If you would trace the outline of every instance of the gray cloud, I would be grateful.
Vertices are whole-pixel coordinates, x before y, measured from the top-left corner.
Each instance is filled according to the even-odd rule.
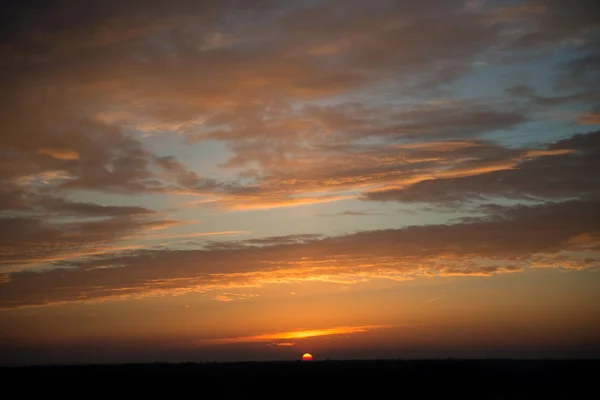
[[[466,8],[463,1],[409,1],[343,2],[325,1],[310,5],[258,1],[236,13],[242,2],[177,1],[167,7],[159,2],[107,2],[101,7],[64,0],[24,7],[16,5],[2,35],[7,61],[0,67],[6,86],[3,114],[6,126],[0,142],[8,150],[0,155],[0,173],[10,180],[63,170],[63,179],[53,181],[53,187],[64,190],[97,190],[129,194],[172,191],[231,193],[232,202],[240,191],[264,193],[264,184],[279,171],[295,174],[298,163],[308,159],[307,154],[325,147],[365,140],[431,140],[473,137],[493,131],[513,128],[529,120],[528,109],[509,103],[466,100],[442,101],[421,105],[369,107],[360,103],[346,103],[328,107],[312,104],[295,111],[290,103],[326,98],[393,81],[398,90],[437,88],[469,72],[476,58],[500,40],[507,21],[489,22],[489,7],[479,10]],[[242,169],[242,176],[259,177],[259,188],[224,185],[188,169],[180,160],[151,152],[131,131],[178,130],[192,140],[217,139],[227,143],[235,155],[223,166]],[[394,170],[392,164],[376,168]]]
[[[131,132],[137,129],[183,129],[187,134],[197,133],[199,119],[210,129],[226,124],[230,129],[211,135],[224,141],[236,137],[231,146],[237,154],[233,164],[252,159],[256,139],[271,131],[269,142],[263,149],[263,161],[281,150],[275,135],[294,145],[287,132],[305,133],[284,121],[275,127],[251,123],[268,110],[255,105],[262,104],[271,110],[284,107],[292,100],[308,100],[341,94],[389,79],[403,78],[406,86],[448,82],[467,72],[472,58],[492,44],[500,28],[488,24],[456,0],[445,2],[443,7],[436,2],[377,2],[366,4],[362,2],[326,2],[311,6],[258,1],[249,6],[242,2],[176,1],[166,6],[160,2],[105,2],[101,8],[90,3],[64,0],[13,4],[0,34],[4,62],[0,66],[0,79],[5,89],[0,97],[4,127],[0,134],[0,177],[8,184],[25,177],[40,179],[40,174],[62,174],[51,182],[53,189],[66,191],[95,190],[127,194],[174,191],[214,192],[223,189],[217,181],[197,174],[172,157],[153,153]],[[441,114],[438,127],[424,127],[418,123],[380,125],[372,132],[364,131],[362,135],[386,135],[440,128],[442,124],[470,135],[490,129],[510,127],[526,119],[519,112],[489,110],[482,104],[467,121],[454,110],[430,110]],[[246,115],[234,117],[246,106]],[[429,118],[425,115],[414,115],[414,119]],[[412,119],[405,113],[396,117]]]
[[[110,217],[144,215],[154,214],[155,212],[147,208],[135,206],[105,206],[92,203],[69,201],[62,198],[52,195],[48,189],[43,187],[37,190],[20,185],[12,184],[5,182],[0,189],[0,212],[49,216],[50,215],[62,217],[67,216]]]
[[[527,120],[526,113],[511,105],[493,107],[482,102],[465,100],[434,102],[411,107],[391,107],[369,108],[361,103],[347,103],[326,107],[309,106],[298,113],[290,113],[288,109],[274,110],[268,122],[260,118],[267,108],[256,106],[237,109],[207,124],[222,124],[223,120],[234,121],[234,128],[213,131],[200,138],[219,139],[231,144],[234,155],[222,166],[242,170],[243,174],[257,178],[257,186],[225,189],[231,195],[261,196],[269,192],[268,186],[277,185],[275,190],[290,193],[305,185],[305,193],[315,189],[320,184],[322,189],[331,189],[338,185],[358,185],[398,178],[409,178],[413,175],[438,168],[455,160],[471,158],[484,162],[506,160],[519,154],[520,150],[512,150],[469,138],[491,131],[512,128]],[[378,140],[380,145],[360,144],[361,140]],[[416,145],[418,141],[436,141],[444,144]],[[278,180],[287,182],[285,186],[278,185]],[[460,138],[464,140],[471,143],[458,143]],[[443,149],[447,145],[451,150]]]
[[[584,104],[600,100],[600,93],[592,92],[581,92],[568,95],[548,97],[536,95],[534,88],[526,85],[521,85],[519,86],[515,86],[507,89],[508,93],[516,97],[529,100],[538,105],[543,106],[556,106],[571,103],[582,103]]]
[[[337,213],[332,213],[328,214],[324,213],[316,214],[317,216],[324,217],[345,216],[363,216],[384,215],[388,215],[384,213],[382,213],[374,212],[366,210],[364,211],[345,211]]]
[[[52,221],[43,218],[29,217],[0,217],[0,224],[1,229],[0,240],[0,272],[36,263],[51,264],[67,259],[85,257],[93,254],[117,252],[128,248],[128,246],[116,244],[120,240],[130,239],[134,235],[163,228],[181,223],[180,221],[166,220],[160,220],[141,216],[124,214],[120,216],[92,220]]]
[[[559,66],[560,75],[556,87],[559,90],[576,90],[595,91],[597,94],[600,90],[600,79],[596,72],[600,66],[600,37],[594,41],[582,47],[578,56],[564,63]],[[596,96],[596,104],[598,103]]]
[[[539,1],[531,0],[527,2],[532,6],[539,6],[538,10],[533,21],[530,21],[530,28],[516,38],[513,44],[516,48],[527,49],[569,41],[582,41],[597,33],[600,26],[600,18],[598,17],[600,9],[597,2],[593,0],[576,0],[567,2],[560,0]]]
[[[504,197],[522,199],[542,199],[597,198],[600,194],[600,131],[586,134],[579,134],[567,139],[558,141],[547,146],[548,151],[574,150],[574,153],[558,154],[548,157],[533,157],[522,162],[514,168],[462,177],[453,177],[449,179],[434,179],[421,181],[405,188],[386,191],[372,192],[365,195],[365,200],[388,201],[446,203],[492,197]]]

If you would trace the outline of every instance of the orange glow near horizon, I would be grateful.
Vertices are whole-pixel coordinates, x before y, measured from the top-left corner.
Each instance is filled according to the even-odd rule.
[[[313,360],[313,356],[309,353],[305,353],[302,357],[302,361],[311,361]]]

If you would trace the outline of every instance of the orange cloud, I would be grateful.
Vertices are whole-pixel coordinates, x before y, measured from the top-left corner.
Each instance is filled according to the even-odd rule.
[[[236,300],[242,300],[251,298],[256,297],[259,295],[255,294],[233,293],[224,293],[212,298],[214,300],[222,302],[228,302]]]
[[[44,154],[59,160],[77,160],[80,156],[78,152],[74,150],[70,149],[48,148],[42,148],[38,150],[38,154]]]
[[[220,295],[213,298],[213,300],[215,300],[223,302],[228,302],[233,300],[232,298],[224,295]]]
[[[284,332],[269,333],[249,336],[226,338],[205,339],[194,342],[197,344],[221,344],[244,343],[271,342],[281,340],[298,340],[316,337],[337,335],[362,333],[374,330],[395,327],[392,325],[365,325],[363,326],[341,326],[332,328],[318,329],[300,330]],[[292,344],[277,344],[280,345],[294,345]]]
[[[480,140],[462,141],[440,141],[387,146],[349,147],[353,151],[347,153],[343,145],[333,154],[319,154],[318,150],[298,153],[295,159],[276,166],[267,165],[265,171],[268,177],[260,178],[251,186],[231,186],[220,193],[207,196],[202,200],[187,203],[188,207],[207,205],[215,206],[228,211],[238,211],[258,209],[265,209],[331,202],[356,198],[365,199],[377,198],[378,194],[396,190],[405,190],[424,182],[448,182],[454,179],[485,176],[498,172],[520,169],[524,162],[533,162],[542,157],[558,157],[577,153],[579,149],[559,148],[535,149],[510,149]]]
[[[0,219],[5,226],[12,228],[12,239],[0,242],[0,266],[3,272],[35,268],[45,263],[61,263],[89,257],[108,255],[151,247],[147,245],[135,243],[136,240],[167,239],[186,236],[184,235],[155,234],[154,232],[197,222],[192,220],[159,220],[142,217],[131,217],[126,214],[119,216],[99,220],[51,223],[39,219],[25,218],[21,219],[15,218]],[[229,232],[202,232],[191,235],[196,236],[209,236],[223,234],[233,234]],[[85,203],[72,203],[71,205],[91,206]]]
[[[577,124],[582,125],[595,125],[600,124],[600,112],[590,112],[582,115],[577,119]]]
[[[352,199],[357,197],[357,195],[340,195],[308,196],[296,197],[288,196],[269,199],[269,194],[265,192],[265,196],[255,196],[249,197],[232,195],[200,202],[193,202],[188,205],[198,205],[200,204],[213,205],[227,211],[263,210],[286,207],[293,207],[303,205],[319,204]]]

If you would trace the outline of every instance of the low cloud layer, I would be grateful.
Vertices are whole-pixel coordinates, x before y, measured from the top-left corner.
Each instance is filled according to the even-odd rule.
[[[443,276],[489,276],[494,274],[518,272],[527,267],[597,268],[600,255],[600,203],[596,201],[570,201],[532,206],[496,208],[490,216],[449,225],[414,226],[395,230],[367,231],[343,236],[318,238],[303,237],[281,238],[269,242],[243,241],[222,247],[213,246],[203,250],[176,251],[166,250],[126,252],[109,256],[103,255],[63,264],[64,268],[35,272],[18,272],[7,275],[4,283],[0,303],[3,308],[71,302],[198,292],[228,292],[232,290],[298,282],[324,282],[344,284],[357,284],[382,279],[400,281],[420,277]]]
[[[206,339],[195,342],[196,345],[232,344],[239,343],[251,343],[272,342],[279,346],[293,346],[294,342],[289,342],[289,340],[299,340],[316,337],[322,337],[322,336],[358,334],[375,330],[387,328],[391,328],[394,326],[380,325],[366,325],[362,326],[344,326],[320,329],[312,329],[283,332],[268,333],[250,336],[212,339]]]

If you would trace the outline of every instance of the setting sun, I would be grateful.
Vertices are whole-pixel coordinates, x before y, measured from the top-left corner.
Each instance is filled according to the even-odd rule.
[[[311,361],[313,360],[313,356],[309,353],[305,353],[302,357],[302,361]]]

